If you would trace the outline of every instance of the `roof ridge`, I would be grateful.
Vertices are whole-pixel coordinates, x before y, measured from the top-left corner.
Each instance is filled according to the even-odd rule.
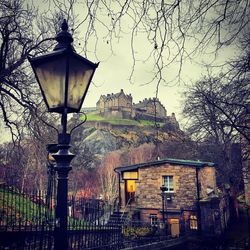
[[[211,167],[215,166],[215,163],[211,162],[204,162],[197,160],[189,160],[179,159],[169,158],[165,158],[163,159],[157,160],[141,163],[131,165],[127,166],[123,166],[115,168],[115,171],[121,172],[123,170],[134,170],[143,167],[150,167],[163,164],[166,163],[181,165],[187,166],[196,167],[200,168],[206,166],[211,166]]]

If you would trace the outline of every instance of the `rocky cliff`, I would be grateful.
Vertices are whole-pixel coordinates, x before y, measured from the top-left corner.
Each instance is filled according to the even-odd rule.
[[[154,126],[122,125],[116,125],[100,121],[90,121],[85,123],[74,132],[72,139],[73,149],[77,150],[77,156],[73,164],[79,166],[84,165],[84,168],[95,168],[99,165],[102,158],[108,153],[117,150],[126,150],[137,147],[145,143],[154,143],[155,145],[169,140],[178,140],[185,135],[178,127],[170,123],[162,125],[159,127]],[[71,121],[71,124],[75,124],[80,123],[75,116]]]

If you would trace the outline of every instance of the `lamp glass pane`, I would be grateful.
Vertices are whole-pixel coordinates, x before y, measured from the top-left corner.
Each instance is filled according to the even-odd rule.
[[[65,78],[66,62],[66,58],[61,57],[57,57],[35,66],[34,67],[36,74],[39,80],[40,86],[46,99],[49,108],[53,108],[62,107],[64,106],[65,92]]]
[[[80,107],[82,99],[85,95],[85,93],[88,88],[89,82],[94,70],[91,66],[85,63],[85,62],[74,57],[70,57],[69,66],[70,64],[69,75],[68,98],[68,102],[67,106],[74,109],[78,109],[82,108]]]

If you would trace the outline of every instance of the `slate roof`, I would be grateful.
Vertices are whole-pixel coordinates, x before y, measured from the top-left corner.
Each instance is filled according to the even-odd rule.
[[[167,163],[174,165],[188,166],[192,167],[201,168],[207,166],[215,167],[215,163],[209,162],[205,162],[189,160],[174,159],[170,158],[164,158],[166,159],[162,159],[154,161],[153,161],[137,164],[127,166],[123,166],[115,168],[115,172],[120,172],[136,170],[140,168],[147,167],[153,167],[159,165],[161,165]]]
[[[150,99],[152,98],[147,99],[149,98],[146,98],[142,101],[141,101],[133,106],[137,107],[135,108],[145,108],[147,105],[154,104],[154,102],[159,104],[160,105],[165,108],[162,104],[159,99],[154,97],[155,98]]]
[[[121,91],[117,93],[114,94],[114,93],[109,94],[105,95],[101,95],[100,99],[99,99],[98,103],[99,102],[101,98],[102,99],[105,101],[106,101],[118,98],[122,95],[123,95],[127,98],[133,99],[132,98],[131,93],[130,95],[126,95],[123,90],[122,88]]]

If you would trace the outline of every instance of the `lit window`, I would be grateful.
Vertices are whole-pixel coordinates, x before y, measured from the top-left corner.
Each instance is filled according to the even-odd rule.
[[[191,215],[190,218],[190,229],[195,230],[197,230],[198,229],[197,218],[195,215]]]
[[[152,226],[156,226],[157,224],[157,215],[155,214],[150,214],[150,222]]]
[[[138,172],[123,172],[123,179],[138,179]]]
[[[135,180],[127,180],[127,192],[132,193],[134,193],[136,189],[136,185]]]
[[[173,176],[163,176],[162,182],[164,182],[161,184],[167,188],[166,191],[167,192],[174,192],[174,187]]]

